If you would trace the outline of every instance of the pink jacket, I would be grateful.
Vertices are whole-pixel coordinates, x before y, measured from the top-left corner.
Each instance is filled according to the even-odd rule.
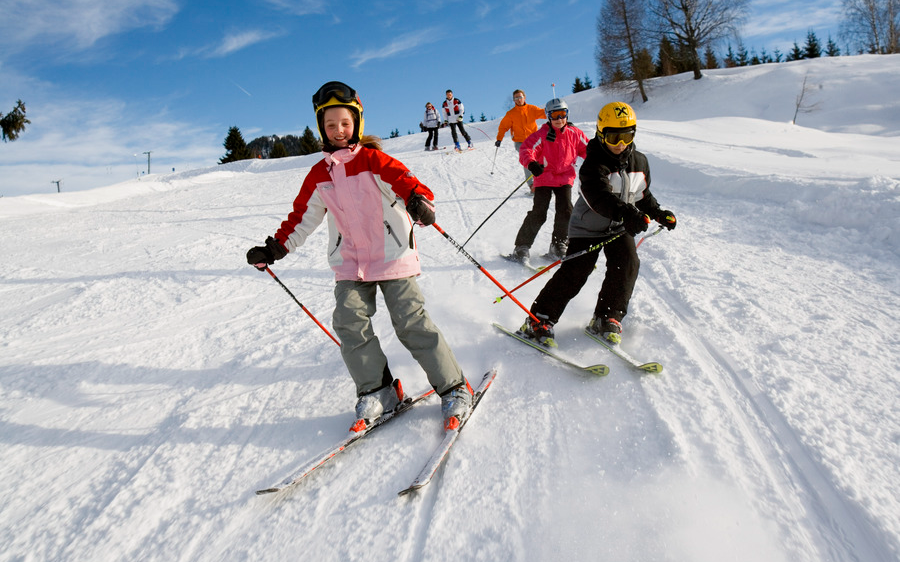
[[[577,175],[575,164],[578,157],[585,158],[588,139],[584,133],[574,125],[567,123],[562,131],[555,131],[556,135],[554,141],[548,141],[547,136],[551,126],[549,122],[543,124],[536,132],[530,135],[520,147],[520,163],[526,167],[530,162],[535,161],[545,166],[544,171],[540,176],[535,177],[533,183],[535,187],[573,185]]]
[[[413,223],[404,206],[414,191],[433,201],[434,195],[401,162],[378,150],[357,145],[352,149],[344,149],[325,154],[325,158],[313,166],[303,182],[301,189],[294,202],[292,211],[276,233],[275,238],[290,252],[301,246],[327,215],[329,233],[328,260],[338,280],[378,281],[408,277],[420,274],[419,256],[412,230]]]

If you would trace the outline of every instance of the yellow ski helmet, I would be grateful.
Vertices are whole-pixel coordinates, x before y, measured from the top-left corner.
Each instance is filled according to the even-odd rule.
[[[334,107],[347,107],[355,117],[356,124],[353,135],[348,144],[357,144],[363,134],[364,126],[363,108],[360,98],[354,89],[339,81],[332,81],[325,84],[313,95],[312,100],[316,115],[317,126],[323,143],[326,147],[330,146],[323,124],[325,108]]]
[[[627,145],[633,141],[633,137],[636,130],[636,117],[634,111],[631,106],[623,102],[613,102],[604,106],[598,114],[597,125],[597,136],[603,141],[606,133],[615,134],[617,142],[610,142],[614,145],[622,142]],[[630,139],[627,138],[629,132],[630,134]],[[619,138],[620,134],[623,138]]]

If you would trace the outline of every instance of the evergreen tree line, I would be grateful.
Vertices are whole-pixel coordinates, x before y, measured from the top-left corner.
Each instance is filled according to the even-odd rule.
[[[259,137],[247,144],[244,139],[238,127],[233,126],[229,128],[224,144],[227,153],[219,160],[220,164],[241,160],[259,158],[265,159],[312,154],[321,151],[322,145],[320,141],[307,126],[301,136],[287,135],[281,137],[274,135]]]

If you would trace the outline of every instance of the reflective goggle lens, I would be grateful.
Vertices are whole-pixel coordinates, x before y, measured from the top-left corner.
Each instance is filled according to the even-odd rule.
[[[622,132],[608,132],[604,134],[604,141],[611,146],[615,146],[619,144],[629,145],[633,142],[635,135],[635,131]]]
[[[555,110],[550,112],[550,120],[557,120],[562,119],[567,117],[568,113],[568,109],[563,109],[559,110]]]
[[[321,87],[313,96],[312,100],[315,108],[317,108],[324,104],[333,98],[337,99],[340,103],[350,103],[354,101],[359,102],[356,91],[345,84],[338,82],[329,82]]]

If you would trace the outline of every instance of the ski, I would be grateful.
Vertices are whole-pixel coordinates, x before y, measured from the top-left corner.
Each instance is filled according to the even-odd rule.
[[[584,329],[584,334],[603,346],[608,350],[634,367],[643,371],[650,373],[662,373],[663,367],[660,363],[654,362],[642,363],[626,352],[619,345],[608,342]]]
[[[538,272],[541,271],[547,267],[546,265],[540,266],[536,266],[531,264],[530,260],[523,261],[516,258],[511,254],[500,254],[502,258],[508,261],[521,265],[526,268],[534,272]]]
[[[473,414],[484,394],[491,385],[497,373],[495,368],[485,374],[474,393],[472,407],[467,417],[463,420],[457,429],[446,431],[443,440],[410,486],[397,494],[403,496],[416,491],[429,484],[447,456],[451,448],[458,438],[460,433]]]
[[[496,323],[492,325],[504,333],[536,349],[568,366],[572,367],[578,370],[591,373],[600,376],[604,376],[609,373],[609,369],[606,365],[600,364],[589,366],[583,366],[573,362],[557,354],[550,349],[538,343],[515,332],[511,331]]]
[[[278,484],[269,488],[257,490],[256,494],[261,495],[280,492],[293,487],[316,470],[325,464],[352,444],[401,414],[434,393],[433,388],[419,395],[411,398],[408,397],[390,412],[378,418],[368,427],[363,431],[352,433],[335,445],[317,455],[299,469],[292,475]]]

